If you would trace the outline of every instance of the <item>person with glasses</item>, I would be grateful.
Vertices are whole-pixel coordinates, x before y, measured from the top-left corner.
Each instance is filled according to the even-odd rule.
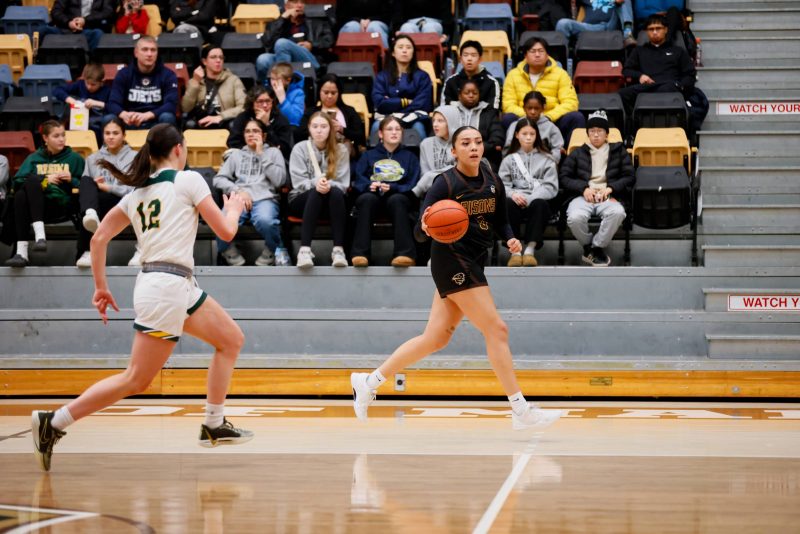
[[[559,128],[565,141],[570,139],[573,129],[585,127],[585,118],[578,110],[578,97],[569,74],[548,55],[546,40],[538,37],[532,37],[523,44],[522,48],[525,52],[525,58],[513,69],[508,74],[503,87],[502,105],[504,130],[521,117],[525,117],[524,96],[531,91],[538,91],[547,99],[543,114]]]
[[[248,122],[253,119],[257,119],[266,125],[267,131],[267,145],[279,148],[284,158],[288,161],[293,143],[292,130],[288,120],[281,112],[276,104],[277,98],[272,88],[256,85],[249,92],[244,105],[244,109],[234,120],[230,128],[230,135],[227,142],[228,148],[239,149],[245,146],[244,130]]]
[[[228,69],[224,67],[224,53],[220,47],[210,46],[203,50],[202,57],[202,66],[197,67],[188,83],[187,89],[181,101],[181,106],[185,119],[185,129],[211,129],[228,128],[233,119],[243,111],[246,97],[244,86],[241,80]]]

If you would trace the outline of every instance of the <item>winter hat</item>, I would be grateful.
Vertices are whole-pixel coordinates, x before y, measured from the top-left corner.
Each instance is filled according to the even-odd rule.
[[[607,116],[605,110],[600,109],[596,111],[588,116],[588,119],[586,125],[587,131],[591,128],[600,128],[604,129],[608,134],[609,130],[609,124]]]

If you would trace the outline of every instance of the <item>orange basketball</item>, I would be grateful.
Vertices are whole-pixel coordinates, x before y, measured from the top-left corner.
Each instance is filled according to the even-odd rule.
[[[427,214],[424,220],[427,225],[428,232],[432,238],[441,243],[452,243],[462,238],[467,232],[469,225],[469,218],[466,209],[459,203],[453,200],[448,199],[439,201],[433,204]]]

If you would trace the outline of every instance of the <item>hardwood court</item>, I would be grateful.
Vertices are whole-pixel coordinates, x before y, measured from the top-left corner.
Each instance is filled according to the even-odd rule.
[[[232,400],[228,412],[237,423],[256,432],[256,438],[247,444],[206,450],[195,444],[202,411],[202,402],[170,399],[127,401],[74,425],[57,447],[50,474],[41,474],[31,452],[29,410],[61,404],[53,400],[0,400],[0,532],[180,532],[347,533],[351,532],[450,533],[567,533],[800,532],[800,406],[793,404],[740,403],[548,402],[543,407],[566,409],[569,415],[544,432],[512,432],[506,403],[378,401],[367,424],[357,422],[347,401]]]

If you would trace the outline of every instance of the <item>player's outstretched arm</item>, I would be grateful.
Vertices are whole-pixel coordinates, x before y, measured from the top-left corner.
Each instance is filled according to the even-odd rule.
[[[245,207],[244,199],[240,195],[234,191],[227,195],[223,195],[224,205],[222,210],[219,209],[210,195],[205,197],[197,206],[200,213],[204,220],[219,238],[224,241],[230,242],[236,235],[238,228],[238,222],[241,214]]]
[[[120,311],[108,288],[106,274],[106,263],[108,243],[126,227],[131,221],[122,209],[116,206],[103,218],[97,230],[91,240],[90,251],[93,277],[95,284],[95,291],[92,302],[97,309],[105,323],[107,323],[106,307],[110,305],[115,310]]]

